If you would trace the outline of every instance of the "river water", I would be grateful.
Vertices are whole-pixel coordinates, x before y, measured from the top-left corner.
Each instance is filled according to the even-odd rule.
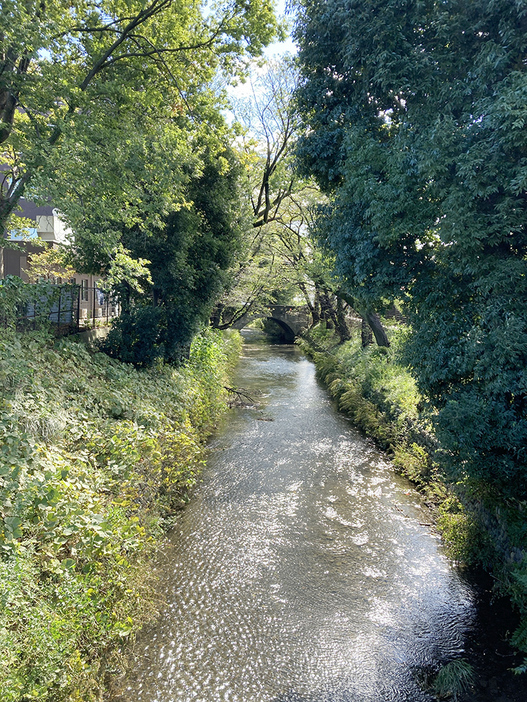
[[[423,702],[434,699],[419,684],[424,669],[436,670],[441,664],[463,656],[465,637],[476,618],[472,592],[445,558],[419,497],[405,480],[395,475],[384,457],[335,410],[326,392],[315,379],[314,366],[293,346],[271,346],[257,340],[245,345],[235,384],[258,398],[260,405],[233,409],[212,443],[203,482],[175,528],[163,566],[166,607],[158,623],[143,636],[136,647],[133,673],[126,683],[125,702]]]

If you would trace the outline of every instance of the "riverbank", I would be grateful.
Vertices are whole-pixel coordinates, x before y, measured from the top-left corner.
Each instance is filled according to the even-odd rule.
[[[396,469],[412,481],[425,496],[435,515],[435,520],[450,555],[454,560],[474,566],[481,566],[493,576],[495,593],[509,598],[519,616],[510,642],[517,650],[527,654],[527,545],[525,505],[482,490],[482,486],[461,478],[456,482],[449,481],[442,472],[437,458],[441,449],[415,383],[408,370],[399,361],[399,350],[407,332],[404,327],[395,324],[388,328],[391,341],[391,348],[373,346],[362,350],[358,329],[351,341],[339,345],[333,332],[320,325],[309,333],[300,346],[314,360],[319,376],[339,406],[365,433],[391,454]],[[527,671],[527,660],[517,666],[518,672]]]
[[[72,702],[100,701],[107,677],[122,667],[123,647],[145,623],[154,617],[158,608],[151,565],[155,553],[176,513],[186,502],[203,462],[203,444],[225,406],[225,376],[237,359],[241,345],[239,335],[208,332],[195,338],[188,364],[179,370],[163,365],[141,371],[99,353],[90,353],[84,345],[70,340],[54,341],[44,334],[5,335],[0,343],[0,381],[4,390],[0,406],[0,522],[0,698],[5,702],[35,699]]]
[[[268,343],[252,329],[231,382],[254,399],[232,409],[209,445],[210,456],[198,489],[170,535],[171,546],[160,560],[160,587],[165,604],[161,616],[138,637],[128,678],[122,680],[119,702],[179,701],[304,702],[432,702],[423,674],[433,679],[443,665],[462,656],[466,632],[474,625],[475,610],[471,588],[445,558],[437,538],[428,527],[428,513],[408,481],[395,474],[385,456],[338,412],[315,376],[314,365],[294,346]],[[506,702],[525,702],[523,697]]]

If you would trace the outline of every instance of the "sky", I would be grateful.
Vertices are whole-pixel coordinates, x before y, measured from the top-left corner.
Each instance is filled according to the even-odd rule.
[[[286,53],[296,53],[297,49],[290,36],[283,42],[276,42],[265,49],[265,55],[269,58],[276,57]],[[285,0],[275,0],[276,11],[278,16],[281,18],[285,17],[289,24],[292,25],[293,17],[291,13],[286,13],[286,4]]]
[[[284,42],[275,42],[264,50],[264,56],[269,59],[278,58],[288,53],[293,54],[297,52],[297,48],[289,35]],[[250,96],[252,92],[252,87],[250,81],[233,86],[228,86],[227,91],[230,97],[235,99],[240,98],[245,98]],[[286,12],[286,0],[275,0],[276,11],[279,18],[285,18],[291,27],[293,23],[293,15]],[[228,112],[228,120],[232,121],[232,114]],[[255,65],[254,69],[257,73],[259,68]]]

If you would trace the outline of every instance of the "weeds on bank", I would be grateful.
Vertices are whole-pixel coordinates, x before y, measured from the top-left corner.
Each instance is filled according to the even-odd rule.
[[[389,327],[391,348],[370,347],[362,349],[359,336],[339,346],[333,331],[319,324],[300,345],[315,361],[319,377],[324,381],[339,407],[369,436],[391,453],[395,468],[415,483],[435,509],[437,526],[452,559],[467,564],[480,564],[493,574],[497,594],[508,596],[519,613],[519,626],[511,637],[511,643],[520,651],[527,652],[527,504],[503,499],[482,482],[463,478],[452,485],[441,472],[436,457],[441,448],[433,432],[430,420],[421,409],[422,401],[410,372],[400,361],[400,350],[409,331],[400,326]],[[527,672],[527,663],[516,668],[517,673]]]
[[[150,559],[175,511],[184,504],[203,462],[203,441],[225,405],[223,400],[226,369],[234,362],[240,342],[235,335],[226,341],[212,331],[196,338],[188,365],[180,370],[165,366],[139,371],[99,353],[90,354],[84,346],[69,340],[54,342],[44,334],[8,335],[0,342],[0,383],[4,390],[0,407],[0,698],[4,702],[21,702],[34,699],[62,702],[88,702],[101,699],[105,676],[121,666],[121,650],[127,639],[155,614],[157,605]]]
[[[458,559],[462,552],[466,559],[472,558],[468,548],[470,532],[461,528],[465,525],[459,517],[460,505],[453,497],[448,502],[449,491],[442,480],[433,456],[437,444],[429,422],[418,411],[422,401],[411,373],[400,361],[400,349],[408,332],[404,327],[392,325],[389,329],[391,346],[387,348],[371,345],[363,350],[358,330],[352,340],[336,346],[333,332],[320,325],[310,332],[310,339],[304,348],[314,359],[319,376],[325,383],[338,404],[339,409],[347,414],[355,424],[392,455],[395,468],[418,486],[433,505],[442,504],[438,522],[453,557]],[[319,351],[312,351],[313,345]],[[310,346],[311,338],[315,343]]]
[[[334,345],[333,333],[321,325],[310,333],[317,351],[307,343],[304,348],[314,359],[319,377],[323,380],[338,403],[339,408],[351,417],[356,425],[394,455],[397,467],[407,475],[407,470],[412,472],[412,479],[419,483],[421,475],[429,469],[427,452],[417,441],[433,441],[428,425],[421,420],[417,409],[420,399],[415,383],[409,372],[398,361],[398,351],[400,332],[393,331],[391,348],[382,348],[373,345],[363,349],[357,332],[356,338],[339,346]]]

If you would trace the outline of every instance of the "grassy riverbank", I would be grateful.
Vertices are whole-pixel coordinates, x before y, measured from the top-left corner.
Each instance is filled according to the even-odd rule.
[[[107,675],[120,668],[122,646],[157,610],[151,565],[154,552],[178,509],[185,503],[203,462],[203,443],[224,408],[224,377],[239,355],[240,336],[208,332],[194,339],[189,363],[180,370],[161,365],[149,370],[138,370],[99,353],[91,354],[83,345],[70,340],[54,341],[42,334],[5,335],[0,343],[0,380],[3,390],[0,408],[0,690],[1,702],[23,702],[34,699],[56,702],[87,702],[100,699]]]
[[[401,364],[399,351],[408,332],[402,325],[393,324],[388,330],[391,348],[372,346],[362,350],[359,329],[351,341],[339,345],[333,332],[319,324],[301,343],[303,350],[313,358],[319,375],[342,410],[369,436],[392,455],[396,469],[416,484],[426,497],[436,514],[436,523],[452,558],[473,565],[480,564],[494,576],[496,593],[509,597],[519,614],[518,626],[511,639],[514,646],[527,654],[527,505],[484,489],[484,485],[460,478],[456,481],[448,480],[442,471],[439,457],[442,449],[434,433],[431,418],[424,409],[424,402],[408,369]],[[519,667],[527,670],[527,663]]]

